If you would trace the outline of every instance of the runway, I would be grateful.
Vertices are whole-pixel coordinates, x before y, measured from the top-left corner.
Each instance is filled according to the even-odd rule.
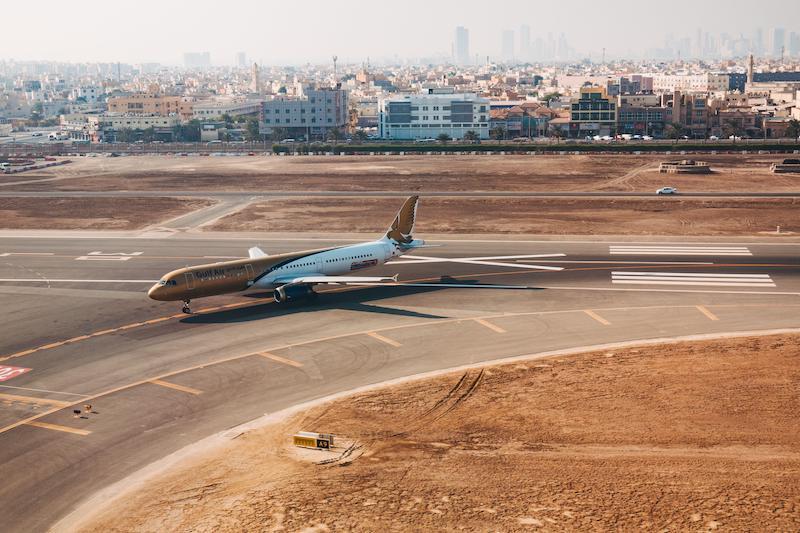
[[[370,272],[398,276],[401,282],[419,284],[413,287],[328,288],[314,303],[273,304],[270,293],[246,293],[193,302],[195,316],[182,315],[177,304],[149,301],[143,292],[164,273],[178,267],[244,256],[248,247],[257,244],[270,253],[343,244],[337,237],[302,240],[261,238],[255,243],[218,234],[148,238],[103,236],[59,238],[43,234],[36,238],[0,236],[0,305],[5,309],[0,342],[0,500],[5,507],[4,531],[42,531],[100,489],[197,440],[268,413],[312,399],[395,378],[484,361],[586,345],[688,335],[800,327],[800,243],[765,239],[670,242],[603,242],[455,239]],[[524,285],[522,290],[477,290],[425,287],[425,283],[483,283]]]

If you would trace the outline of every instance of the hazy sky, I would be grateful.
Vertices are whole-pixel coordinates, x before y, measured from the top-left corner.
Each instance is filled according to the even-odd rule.
[[[664,2],[624,0],[605,2],[594,0],[567,0],[558,2],[534,0],[397,0],[390,2],[378,0],[283,0],[279,2],[264,0],[156,0],[96,1],[39,0],[34,2],[3,0],[0,6],[0,59],[45,59],[71,61],[103,61],[181,63],[184,51],[210,51],[213,64],[233,64],[236,51],[245,51],[250,59],[269,64],[292,64],[327,62],[333,53],[339,54],[341,63],[393,57],[410,58],[450,54],[454,27],[461,24],[470,30],[470,53],[495,56],[500,52],[501,31],[530,24],[533,38],[564,32],[571,46],[597,58],[605,45],[609,56],[633,55],[647,48],[662,46],[665,35],[693,35],[698,27],[713,33],[751,34],[756,27],[784,27],[788,31],[800,31],[800,0],[673,0]]]

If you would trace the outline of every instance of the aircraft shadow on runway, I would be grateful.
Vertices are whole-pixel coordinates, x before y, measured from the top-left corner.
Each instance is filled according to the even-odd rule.
[[[417,318],[440,319],[450,317],[388,307],[367,303],[395,297],[427,293],[450,289],[443,287],[426,287],[422,286],[406,287],[384,287],[376,286],[341,292],[321,292],[315,300],[301,299],[277,305],[272,301],[273,291],[255,292],[244,294],[248,298],[270,300],[263,304],[184,317],[181,322],[194,324],[211,323],[229,323],[244,322],[294,314],[338,309]],[[444,275],[438,283],[480,284],[480,280],[456,280]]]

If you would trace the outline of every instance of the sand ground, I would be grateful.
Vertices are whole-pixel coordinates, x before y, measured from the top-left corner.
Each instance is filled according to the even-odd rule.
[[[214,201],[203,199],[185,199],[164,197],[148,198],[127,197],[123,198],[55,198],[1,197],[0,202],[0,229],[59,229],[126,230],[139,229],[158,222],[167,220],[211,205]]]
[[[417,531],[634,530],[799,530],[800,520],[800,336],[778,336],[683,343],[564,356],[461,372],[363,393],[325,404],[275,425],[247,433],[211,453],[196,457],[162,475],[144,489],[116,500],[83,531]],[[290,445],[290,434],[299,430],[333,432],[357,442],[352,454],[339,461],[319,464]]]
[[[14,190],[112,191],[117,190],[268,191],[452,191],[652,191],[667,184],[688,191],[796,191],[800,186],[800,175],[775,175],[769,172],[769,165],[783,158],[775,155],[737,154],[704,155],[698,159],[708,161],[716,173],[706,176],[687,176],[658,174],[658,162],[690,156],[673,155],[669,156],[637,155],[445,156],[397,156],[211,157],[137,156],[113,158],[77,158],[71,165],[0,178],[0,188],[4,182],[27,181],[25,185],[13,185]]]
[[[572,235],[669,235],[678,236],[713,235],[726,236],[755,235],[776,230],[779,224],[784,232],[800,232],[800,199],[730,199],[630,198],[452,198],[430,197],[421,201],[417,219],[416,232],[421,235],[426,233]],[[254,203],[205,227],[208,231],[341,231],[374,232],[389,221],[399,206],[399,199],[393,198],[313,198],[281,199]]]

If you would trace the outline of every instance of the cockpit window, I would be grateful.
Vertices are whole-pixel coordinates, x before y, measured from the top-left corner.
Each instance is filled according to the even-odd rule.
[[[159,281],[159,285],[161,286],[165,286],[167,284],[167,280],[163,280],[163,279]]]

